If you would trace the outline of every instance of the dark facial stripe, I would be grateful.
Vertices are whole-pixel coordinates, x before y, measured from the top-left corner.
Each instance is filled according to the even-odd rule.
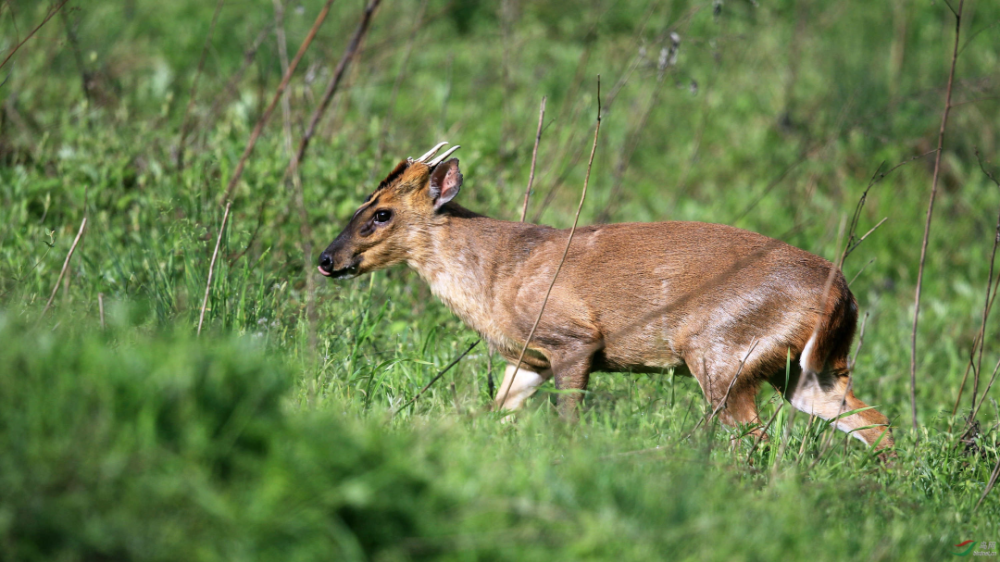
[[[358,216],[363,210],[367,208],[377,204],[379,200],[379,191],[377,191],[372,194],[368,196],[362,206],[357,209],[352,218],[352,220]]]

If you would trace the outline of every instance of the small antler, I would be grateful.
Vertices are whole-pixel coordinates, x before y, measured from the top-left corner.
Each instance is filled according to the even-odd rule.
[[[440,143],[435,146],[429,151],[415,160],[411,159],[411,161],[416,162],[423,162],[427,159],[433,156],[444,146],[448,144],[446,141]]]
[[[443,161],[449,156],[460,148],[460,145],[455,145],[443,154],[434,159],[433,161],[427,162],[427,165],[432,168],[439,164]]]

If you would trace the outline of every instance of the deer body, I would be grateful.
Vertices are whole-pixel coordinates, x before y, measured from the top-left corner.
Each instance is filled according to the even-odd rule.
[[[660,372],[674,367],[689,370],[714,408],[721,405],[720,418],[730,425],[759,423],[754,399],[762,381],[773,383],[797,408],[828,420],[865,406],[850,389],[847,358],[857,320],[857,305],[841,272],[827,260],[768,237],[728,226],[691,222],[631,223],[579,227],[519,369],[513,368],[537,318],[569,237],[569,231],[484,217],[451,202],[462,182],[457,160],[424,164],[421,160],[403,162],[357,212],[349,225],[321,256],[320,272],[329,276],[351,276],[404,261],[428,283],[433,293],[509,362],[497,396],[498,406],[514,411],[549,377],[563,393],[559,397],[560,413],[572,419],[592,372]],[[840,418],[838,427],[879,448],[893,446],[885,416],[871,409]],[[789,355],[793,367],[785,374]]]

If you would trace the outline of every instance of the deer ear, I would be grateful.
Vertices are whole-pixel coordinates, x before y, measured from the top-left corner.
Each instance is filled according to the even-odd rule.
[[[430,176],[429,185],[429,194],[433,202],[435,211],[445,204],[450,201],[459,193],[463,180],[463,176],[459,168],[459,159],[452,158],[436,166]]]

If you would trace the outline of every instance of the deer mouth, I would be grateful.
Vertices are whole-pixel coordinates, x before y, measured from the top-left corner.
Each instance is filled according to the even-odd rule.
[[[349,266],[335,270],[327,271],[322,266],[318,266],[318,271],[323,275],[332,279],[349,279],[357,276],[359,271],[360,260],[355,258]]]

